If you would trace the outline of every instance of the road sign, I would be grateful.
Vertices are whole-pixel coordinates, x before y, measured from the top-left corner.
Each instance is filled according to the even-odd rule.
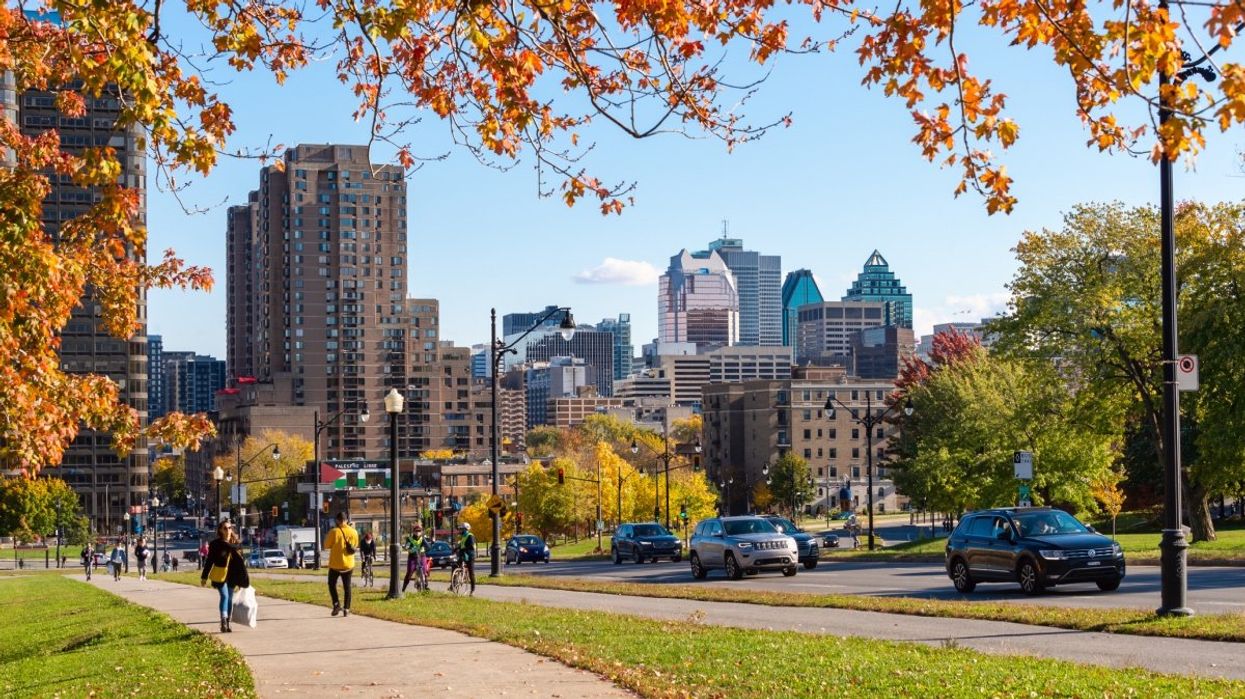
[[[601,532],[605,529],[604,521],[599,518],[596,522],[596,531]]]
[[[1176,364],[1177,368],[1177,386],[1179,391],[1197,391],[1199,388],[1199,361],[1197,355],[1180,355],[1177,360]]]
[[[1030,488],[1027,484],[1023,484],[1019,486],[1019,497],[1021,501],[1028,501],[1030,494]]]
[[[499,514],[503,508],[503,504],[499,495],[492,495],[488,501],[488,508],[491,513],[495,514]]]
[[[1033,456],[1031,452],[1023,451],[1015,451],[1013,458],[1014,474],[1016,479],[1025,480],[1031,480],[1033,477]]]

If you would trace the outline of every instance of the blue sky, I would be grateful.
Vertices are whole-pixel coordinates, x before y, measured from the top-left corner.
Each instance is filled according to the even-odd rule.
[[[441,300],[443,337],[464,345],[488,340],[488,308],[504,312],[536,310],[549,304],[570,305],[580,323],[631,312],[636,348],[656,335],[656,275],[681,248],[700,249],[721,233],[723,219],[747,247],[783,257],[783,269],[812,268],[828,298],[840,297],[874,248],[881,251],[913,295],[918,335],[937,322],[975,319],[1002,309],[1015,264],[1011,249],[1023,230],[1059,226],[1062,214],[1078,202],[1119,200],[1133,205],[1157,201],[1158,171],[1147,159],[1103,155],[1084,146],[1087,136],[1074,114],[1071,82],[1049,63],[1049,53],[985,45],[971,48],[974,66],[988,66],[1021,129],[1021,140],[1003,156],[1020,202],[1013,214],[988,216],[976,195],[952,196],[958,174],[926,163],[910,140],[914,130],[904,105],[860,86],[861,71],[847,41],[837,54],[782,58],[747,112],[760,122],[791,112],[795,123],[728,153],[719,141],[666,136],[636,142],[599,123],[583,134],[597,143],[587,165],[601,179],[637,181],[636,203],[620,216],[602,217],[591,201],[570,209],[558,199],[540,199],[530,160],[503,173],[480,166],[466,151],[453,151],[444,125],[431,116],[412,133],[423,155],[450,152],[450,157],[412,174],[409,187],[410,292]],[[209,211],[189,215],[171,194],[152,189],[147,196],[152,255],[172,246],[189,262],[214,268],[218,284],[211,294],[153,290],[149,297],[149,333],[163,335],[165,348],[224,356],[224,226],[226,205],[241,202],[259,180],[255,161],[224,159],[208,178],[192,181],[180,199]],[[327,61],[295,75],[280,89],[263,73],[234,76],[222,89],[239,126],[231,147],[308,142],[365,143],[367,128],[349,117],[356,103]],[[1214,134],[1192,170],[1177,164],[1175,182],[1178,199],[1239,200],[1244,182],[1237,155],[1245,137]],[[373,160],[386,162],[391,152],[377,148]]]

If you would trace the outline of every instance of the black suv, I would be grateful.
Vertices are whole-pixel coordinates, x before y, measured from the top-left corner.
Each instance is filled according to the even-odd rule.
[[[799,553],[799,560],[806,570],[816,568],[819,558],[819,549],[815,537],[801,529],[790,520],[778,515],[763,515],[779,532],[789,535],[796,541]]]
[[[1102,591],[1116,590],[1125,576],[1125,560],[1120,546],[1060,509],[1042,508],[998,508],[973,513],[964,517],[949,538],[946,548],[946,569],[958,592],[970,593],[979,582],[1018,582],[1023,592],[1030,595],[1040,594],[1045,587],[1078,582],[1095,582]]]
[[[636,563],[641,563],[646,560],[655,561],[659,558],[668,558],[674,562],[679,562],[682,558],[682,541],[658,523],[626,523],[619,526],[611,540],[611,558],[615,564],[620,564],[624,558],[629,558]]]

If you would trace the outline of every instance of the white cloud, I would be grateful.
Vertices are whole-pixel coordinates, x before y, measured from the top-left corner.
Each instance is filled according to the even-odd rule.
[[[656,283],[660,275],[658,269],[653,265],[645,261],[625,260],[610,257],[606,257],[601,264],[584,270],[573,276],[575,283],[588,284],[617,284],[629,286],[638,286]]]
[[[930,334],[935,324],[955,322],[979,322],[984,318],[990,318],[1006,309],[1010,296],[1009,292],[1002,291],[987,294],[951,295],[945,297],[942,304],[925,307],[918,306],[914,308],[914,330],[917,335]]]

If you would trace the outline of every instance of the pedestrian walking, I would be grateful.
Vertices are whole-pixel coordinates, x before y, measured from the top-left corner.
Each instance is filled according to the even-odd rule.
[[[303,569],[305,566],[304,551],[301,547],[296,549],[295,553],[296,563],[298,569]]]
[[[166,572],[170,570],[171,564],[173,560],[169,552],[165,551],[162,558],[162,570]],[[171,569],[176,570],[175,565]]]
[[[81,561],[84,566],[86,579],[91,580],[93,570],[95,563],[95,551],[92,543],[88,542],[81,551]]]
[[[137,539],[134,548],[134,553],[138,569],[139,580],[147,580],[146,573],[147,562],[150,552],[143,537]],[[153,573],[154,571],[154,560],[153,562]]]
[[[407,566],[405,578],[401,589],[405,591],[413,576],[416,578],[416,590],[428,590],[425,563],[425,558],[429,552],[430,542],[423,536],[423,529],[421,524],[417,523],[413,525],[411,534],[404,539],[404,547],[408,554]]]
[[[239,538],[230,521],[224,521],[217,528],[217,538],[207,545],[207,554],[203,558],[203,564],[201,576],[201,586],[207,585],[209,580],[219,595],[220,632],[231,633],[230,620],[233,596],[237,589],[250,586],[249,576],[238,547]]]
[[[336,526],[331,529],[325,540],[325,545],[330,551],[328,582],[330,596],[333,606],[331,614],[335,616],[340,613],[348,617],[351,604],[351,576],[354,566],[354,555],[359,546],[359,538],[355,529],[348,524],[344,512],[338,512],[336,516]],[[342,582],[344,589],[344,606],[341,606],[336,586],[339,578]]]
[[[119,581],[122,573],[125,562],[126,554],[119,542],[115,542],[111,551],[108,557],[110,567],[115,581]]]
[[[469,523],[464,522],[459,525],[460,534],[458,549],[459,560],[464,566],[468,574],[470,585],[470,594],[474,594],[476,584],[475,580],[474,565],[476,557],[476,541]]]
[[[201,541],[201,544],[199,548],[199,566],[202,568],[206,567],[207,563],[206,561],[209,547],[207,541]]]
[[[171,557],[171,566],[172,572],[176,573],[178,570],[178,559],[175,557]]]

